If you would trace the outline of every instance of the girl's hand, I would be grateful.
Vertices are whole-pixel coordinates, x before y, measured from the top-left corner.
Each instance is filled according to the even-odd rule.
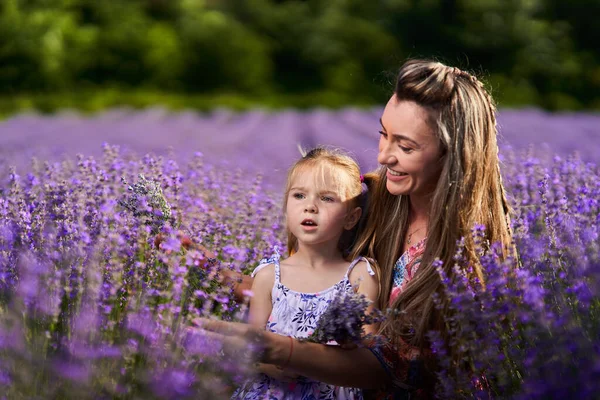
[[[271,364],[257,363],[256,366],[256,370],[261,373],[268,375],[268,376],[283,382],[292,382],[296,380],[299,376],[299,375],[290,371],[283,369]]]

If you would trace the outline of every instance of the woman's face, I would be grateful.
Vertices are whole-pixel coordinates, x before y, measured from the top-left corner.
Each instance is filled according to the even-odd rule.
[[[386,181],[387,190],[394,195],[426,196],[434,191],[443,165],[442,151],[440,142],[431,126],[430,111],[412,101],[398,100],[394,94],[386,105],[381,120],[382,129],[380,134],[378,162],[387,168]]]

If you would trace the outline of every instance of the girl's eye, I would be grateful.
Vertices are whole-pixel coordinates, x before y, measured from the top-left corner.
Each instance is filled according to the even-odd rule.
[[[322,199],[322,201],[329,202],[334,202],[335,200],[334,198],[327,196],[323,196]]]
[[[300,193],[294,193],[293,196],[293,198],[298,199],[303,199],[304,197],[304,195]]]

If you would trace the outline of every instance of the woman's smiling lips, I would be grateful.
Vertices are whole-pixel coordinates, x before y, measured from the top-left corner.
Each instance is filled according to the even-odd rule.
[[[409,176],[408,175],[408,174],[401,172],[395,171],[389,168],[387,168],[387,172],[386,176],[388,180],[394,181],[397,182],[402,180]]]

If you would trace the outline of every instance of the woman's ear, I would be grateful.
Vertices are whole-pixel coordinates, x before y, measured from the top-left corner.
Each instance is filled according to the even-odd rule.
[[[361,216],[362,212],[362,211],[361,207],[356,207],[347,213],[344,226],[344,229],[349,230],[351,230],[358,222]]]

